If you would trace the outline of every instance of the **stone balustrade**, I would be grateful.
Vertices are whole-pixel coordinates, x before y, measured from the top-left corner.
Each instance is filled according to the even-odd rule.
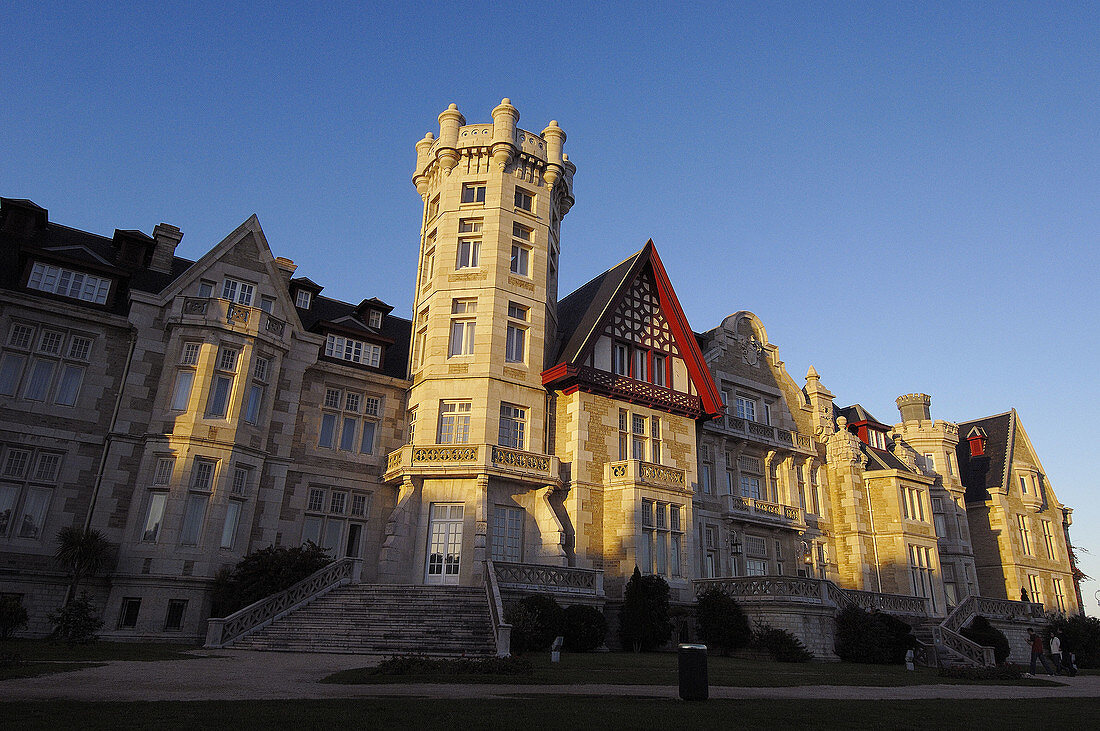
[[[559,459],[553,456],[486,444],[450,444],[446,445],[406,445],[388,455],[384,480],[390,482],[400,479],[403,474],[473,474],[492,473],[536,483],[542,486],[559,484]]]
[[[752,498],[748,498],[735,495],[725,495],[727,512],[736,514],[732,517],[755,519],[762,519],[771,524],[805,526],[805,514],[800,508]]]
[[[208,298],[188,297],[183,300],[179,322],[183,324],[197,324],[220,327],[239,332],[243,330],[251,335],[264,335],[282,340],[286,331],[286,322],[258,308],[243,305],[218,298]]]
[[[689,491],[690,487],[687,483],[686,472],[678,468],[646,462],[639,460],[625,460],[607,463],[605,478],[608,485],[624,484],[647,485],[664,488],[671,488],[681,491]]]
[[[731,433],[749,440],[771,446],[777,446],[791,450],[811,454],[815,453],[812,439],[807,435],[801,433],[751,421],[743,418],[727,415],[726,417],[709,422],[705,425],[706,429],[723,433]]]
[[[495,561],[490,562],[495,571],[495,577],[500,589],[506,590],[600,597],[604,597],[603,572],[599,570],[536,564]]]
[[[849,589],[843,590],[847,596],[855,605],[867,610],[872,609],[892,614],[910,615],[924,617],[930,615],[930,607],[929,600],[923,597],[882,593]]]

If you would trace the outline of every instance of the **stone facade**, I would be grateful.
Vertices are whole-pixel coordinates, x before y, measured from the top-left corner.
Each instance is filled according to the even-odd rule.
[[[453,104],[439,116],[439,132],[417,142],[413,181],[424,209],[411,321],[392,315],[390,306],[372,297],[355,304],[329,299],[287,259],[275,258],[255,216],[194,262],[174,256],[183,233],[169,224],[103,237],[58,225],[31,201],[2,199],[0,227],[0,593],[18,595],[31,611],[30,635],[46,632],[45,614],[64,602],[68,579],[51,558],[57,530],[70,526],[98,529],[117,547],[109,574],[84,583],[106,619],[105,635],[122,639],[202,637],[213,577],[254,549],[314,541],[335,556],[362,557],[365,582],[480,586],[490,558],[513,576],[567,575],[593,589],[576,601],[615,604],[634,568],[666,577],[676,602],[691,602],[696,578],[783,576],[885,595],[919,596],[935,617],[974,594],[1018,598],[1021,589],[1066,612],[1080,609],[1069,562],[1070,509],[1059,504],[1015,414],[960,424],[930,419],[927,395],[899,397],[900,424],[882,425],[857,405],[840,409],[812,367],[801,387],[787,372],[759,317],[741,310],[704,334],[692,332],[653,242],[563,298],[556,287],[562,222],[573,204],[573,165],[564,152],[565,132],[553,121],[537,134],[518,127],[519,113],[505,98],[486,123],[468,123]],[[828,610],[756,604],[752,612],[800,635],[820,656],[828,655]],[[973,431],[986,436],[997,463],[973,452]]]

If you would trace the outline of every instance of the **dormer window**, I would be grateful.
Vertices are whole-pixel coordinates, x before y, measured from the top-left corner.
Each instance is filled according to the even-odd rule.
[[[370,310],[368,318],[368,324],[370,328],[377,330],[381,328],[382,318],[382,313],[377,310]]]
[[[375,367],[379,367],[382,350],[380,346],[349,338],[328,334],[326,344],[325,355],[332,358],[340,359]]]
[[[971,457],[983,456],[986,448],[987,436],[984,430],[980,427],[974,427],[969,432],[967,436]]]
[[[295,304],[296,307],[302,309],[309,309],[311,305],[312,295],[310,291],[303,289],[298,289],[296,293]]]
[[[34,262],[27,284],[29,288],[98,304],[105,304],[112,280],[46,264]]]
[[[883,432],[870,428],[867,430],[868,438],[868,442],[869,446],[882,450],[886,450],[886,444],[885,435]]]

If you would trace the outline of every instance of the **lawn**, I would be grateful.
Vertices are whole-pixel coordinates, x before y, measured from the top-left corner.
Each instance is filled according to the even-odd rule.
[[[103,663],[73,662],[27,662],[19,665],[8,667],[0,667],[0,681],[12,679],[28,678],[101,666]]]
[[[407,728],[457,727],[467,729],[529,727],[624,729],[713,728],[724,726],[766,729],[964,728],[970,731],[1028,727],[1095,728],[1100,722],[1100,708],[1094,699],[994,700],[852,701],[806,699],[762,700],[713,700],[703,703],[686,703],[678,700],[611,697],[536,697],[531,698],[442,700],[417,698],[351,699],[314,701],[287,701],[100,703],[61,701],[0,703],[0,725],[22,730],[70,727],[78,718],[81,731],[148,728],[167,729],[231,728],[235,730],[275,728],[330,729],[334,727]]]
[[[321,682],[348,684],[375,683],[383,684],[421,682],[531,684],[550,685],[575,684],[678,685],[678,657],[672,653],[608,653],[562,654],[560,663],[550,663],[548,653],[526,655],[534,666],[531,675],[406,676],[374,676],[369,668],[350,669],[329,676]],[[780,687],[810,685],[897,686],[945,683],[1048,686],[1058,684],[1044,679],[1025,679],[1014,681],[973,681],[941,678],[934,669],[920,668],[908,673],[903,666],[868,665],[847,663],[790,663],[711,656],[708,660],[708,679],[711,686],[756,687]]]
[[[44,640],[11,639],[0,642],[0,655],[13,654],[27,661],[100,662],[109,661],[155,661],[193,659],[195,655],[185,654],[185,650],[200,649],[193,645],[157,643],[127,643],[99,641],[84,645],[69,646],[63,643],[54,643]]]

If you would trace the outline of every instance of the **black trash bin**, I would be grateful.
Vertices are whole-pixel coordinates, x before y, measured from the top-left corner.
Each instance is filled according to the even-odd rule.
[[[709,693],[707,662],[707,646],[699,644],[679,644],[678,649],[679,695],[681,699],[689,701],[703,701],[708,699]]]

